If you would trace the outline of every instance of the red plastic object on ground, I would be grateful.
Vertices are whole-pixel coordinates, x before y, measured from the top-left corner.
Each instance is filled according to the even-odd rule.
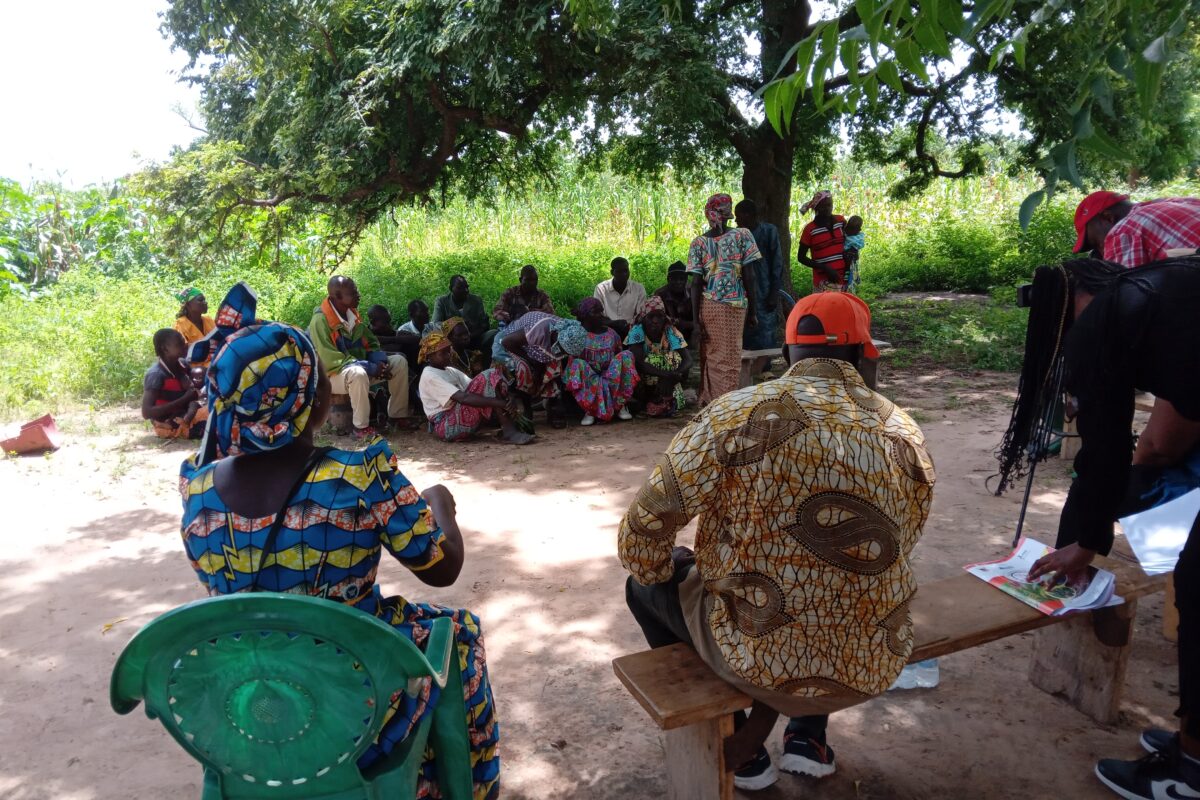
[[[13,425],[0,429],[0,450],[6,453],[33,454],[56,450],[62,445],[62,433],[57,429],[53,417],[49,414],[19,426]]]

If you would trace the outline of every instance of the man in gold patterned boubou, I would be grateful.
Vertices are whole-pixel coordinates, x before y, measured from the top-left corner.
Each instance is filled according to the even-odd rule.
[[[740,714],[736,733],[725,742],[726,763],[736,765],[735,785],[744,791],[765,788],[779,775],[763,744],[780,712],[790,717],[779,767],[786,771],[820,777],[834,773],[834,755],[824,739],[829,714],[882,694],[898,676],[912,652],[912,627],[908,605],[917,588],[908,559],[929,514],[935,472],[920,430],[909,416],[872,389],[878,352],[870,340],[870,311],[857,296],[820,292],[797,303],[785,327],[790,368],[781,378],[719,396],[677,434],[620,523],[619,556],[631,574],[626,587],[627,602],[652,648],[682,642],[691,645],[711,670],[755,700],[749,719]],[[699,516],[694,552],[675,545],[677,531]]]

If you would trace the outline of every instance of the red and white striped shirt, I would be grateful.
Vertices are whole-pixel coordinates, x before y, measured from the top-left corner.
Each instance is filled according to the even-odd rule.
[[[1167,250],[1179,248],[1200,248],[1200,198],[1177,197],[1154,200],[1135,204],[1127,216],[1115,224],[1106,236],[1104,244],[1104,258],[1128,268],[1132,268],[1167,258]]]

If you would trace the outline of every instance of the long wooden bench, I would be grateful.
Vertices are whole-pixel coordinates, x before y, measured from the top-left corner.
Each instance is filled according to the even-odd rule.
[[[1117,575],[1117,593],[1125,599],[1124,605],[1062,617],[1048,617],[967,573],[921,586],[911,604],[915,641],[910,663],[947,655],[1020,633],[1038,631],[1028,675],[1033,684],[1046,691],[1063,696],[1077,708],[1105,725],[1115,720],[1119,709],[1138,598],[1163,591],[1171,575],[1146,576],[1135,562],[1117,558],[1098,558],[1095,563]],[[730,800],[733,796],[732,774],[724,763],[722,743],[733,731],[733,714],[752,705],[751,698],[718,678],[688,646],[680,644],[623,656],[613,660],[614,673],[665,734],[668,798],[675,800]]]
[[[762,358],[773,360],[777,358],[782,358],[782,347],[777,347],[768,349],[752,350],[743,350],[741,354],[741,362],[738,386],[743,388],[749,386],[753,381],[751,370],[755,362]],[[885,341],[873,339],[875,345],[880,351],[891,348],[891,344]]]

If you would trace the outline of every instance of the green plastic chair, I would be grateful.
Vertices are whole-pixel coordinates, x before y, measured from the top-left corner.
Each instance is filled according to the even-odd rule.
[[[460,673],[451,619],[435,620],[424,653],[402,634],[370,615],[335,602],[295,594],[241,593],[194,602],[163,614],[139,631],[120,654],[111,676],[110,699],[115,712],[126,715],[144,699],[148,717],[159,720],[179,744],[205,767],[202,800],[236,800],[256,798],[304,798],[326,800],[398,800],[415,797],[417,775],[428,740],[438,753],[438,784],[448,800],[469,800],[472,795],[471,766]],[[439,701],[403,743],[365,772],[358,769],[356,760],[378,737],[393,691],[416,692],[423,676],[430,676],[442,690]]]

